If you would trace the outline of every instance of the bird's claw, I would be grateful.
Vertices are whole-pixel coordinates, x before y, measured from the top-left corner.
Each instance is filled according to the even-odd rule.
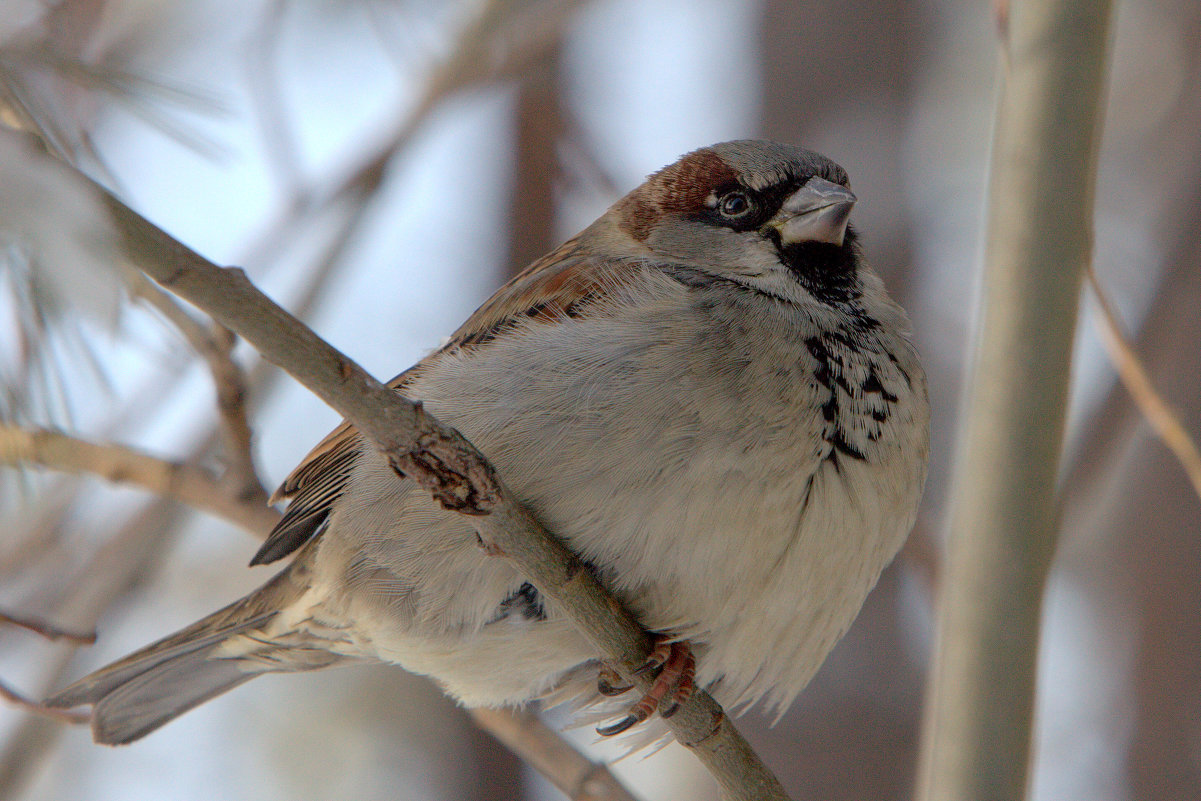
[[[621,695],[633,688],[632,684],[626,682],[615,669],[608,665],[602,665],[597,677],[597,689],[600,694],[609,697]]]
[[[606,737],[622,733],[642,721],[632,713],[619,720],[611,724],[605,726],[601,726],[596,728],[597,733]]]
[[[601,736],[614,736],[649,718],[664,701],[669,702],[660,715],[666,719],[676,713],[681,705],[691,697],[695,688],[695,659],[688,642],[660,639],[648,659],[634,673],[641,674],[654,670],[658,673],[650,688],[629,710],[626,716],[611,724],[596,729]],[[604,695],[606,687],[618,695],[629,687],[618,691],[611,679],[616,673],[612,668],[605,666],[598,677],[598,690]]]

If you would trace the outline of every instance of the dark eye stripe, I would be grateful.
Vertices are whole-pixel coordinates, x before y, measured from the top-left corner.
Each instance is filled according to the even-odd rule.
[[[739,231],[744,231],[756,229],[773,216],[778,209],[778,202],[774,207],[764,199],[764,194],[736,185],[717,192],[717,201],[710,214],[711,223]]]
[[[808,179],[811,175],[802,175],[787,179],[759,190],[750,188],[739,182],[734,181],[718,186],[715,191],[716,201],[711,207],[709,219],[712,223],[741,232],[760,228],[777,213],[784,200]],[[725,206],[734,197],[743,197],[749,205],[748,211],[740,213],[731,213]]]

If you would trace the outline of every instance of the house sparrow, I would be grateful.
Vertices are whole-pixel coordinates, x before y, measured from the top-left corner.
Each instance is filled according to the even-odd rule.
[[[762,702],[781,711],[801,691],[861,608],[864,598],[911,528],[926,473],[929,417],[925,377],[907,333],[908,320],[861,257],[848,217],[855,201],[844,169],[814,152],[764,141],[735,141],[697,150],[653,175],[582,232],[502,286],[443,346],[390,384],[466,435],[492,462],[519,499],[593,569],[600,580],[660,639],[654,664],[666,678],[605,733],[617,732],[686,696],[694,681],[730,708]],[[309,670],[354,660],[388,661],[432,678],[467,706],[513,705],[552,694],[592,703],[623,688],[572,622],[506,561],[481,550],[469,519],[443,509],[413,482],[401,479],[349,423],[343,423],[315,447],[275,493],[290,506],[251,564],[295,558],[255,593],[170,636],[86,677],[47,701],[60,708],[92,703],[95,740],[113,744],[134,741],[198,704],[264,672]]]

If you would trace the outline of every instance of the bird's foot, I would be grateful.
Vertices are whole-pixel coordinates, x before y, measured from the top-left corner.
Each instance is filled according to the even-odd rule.
[[[670,641],[659,638],[654,649],[644,664],[635,671],[638,675],[653,672],[657,675],[651,686],[620,720],[596,729],[601,736],[614,736],[648,719],[665,701],[668,705],[661,713],[662,717],[669,718],[678,710],[679,706],[690,698],[695,688],[695,658],[687,641]],[[617,695],[631,688],[627,685],[618,684],[621,680],[615,670],[604,665],[598,678],[598,691],[605,695]]]

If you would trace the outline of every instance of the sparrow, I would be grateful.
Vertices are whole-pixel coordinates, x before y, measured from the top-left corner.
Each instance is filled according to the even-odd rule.
[[[704,687],[725,707],[740,711],[756,703],[781,712],[798,695],[847,628],[912,527],[926,475],[929,415],[926,382],[904,315],[865,260],[848,217],[856,200],[844,169],[816,152],[766,141],[742,140],[700,148],[650,176],[591,225],[505,284],[439,348],[389,384],[458,430],[486,454],[513,492],[658,639],[649,665],[660,678],[605,734],[620,732]],[[389,662],[430,677],[465,706],[507,706],[549,697],[591,706],[627,689],[572,622],[508,561],[481,549],[469,519],[440,507],[419,486],[399,476],[349,422],[344,422],[315,447],[274,494],[290,505],[250,564],[292,560],[261,588],[198,622],[76,682],[46,702],[56,708],[93,704],[93,738],[108,745],[133,742],[193,707],[262,673],[301,671],[366,660]]]

